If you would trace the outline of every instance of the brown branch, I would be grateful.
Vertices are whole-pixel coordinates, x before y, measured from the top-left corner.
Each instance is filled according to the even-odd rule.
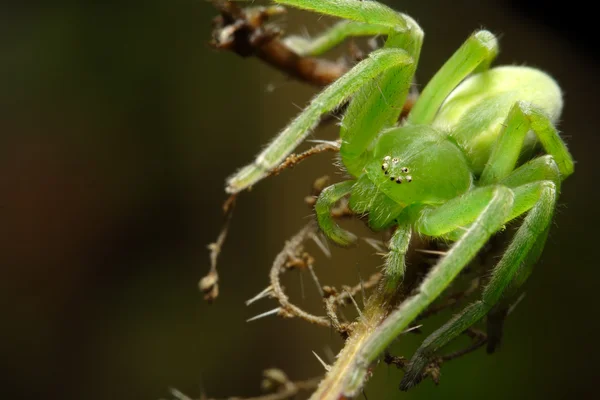
[[[271,66],[297,79],[320,87],[325,86],[335,81],[350,68],[345,62],[333,62],[325,59],[299,56],[281,41],[279,29],[265,24],[270,17],[284,13],[286,9],[280,6],[241,8],[231,1],[212,1],[221,14],[213,20],[213,29],[211,45],[218,49],[229,50],[243,57],[255,56]]]
[[[213,4],[219,11],[221,15],[213,19],[213,28],[211,44],[215,49],[232,51],[242,57],[256,56],[265,63],[291,77],[318,87],[324,87],[334,82],[351,68],[350,64],[342,60],[335,62],[325,59],[298,55],[280,39],[281,33],[279,29],[273,26],[265,25],[269,18],[286,12],[285,8],[278,6],[241,8],[231,1],[213,0]],[[418,92],[414,84],[403,107],[399,120],[403,120],[409,113],[418,97]],[[341,105],[336,112],[324,116],[321,122],[329,122],[343,113],[346,105]],[[350,47],[350,56],[353,61],[359,61],[363,56],[352,41]]]

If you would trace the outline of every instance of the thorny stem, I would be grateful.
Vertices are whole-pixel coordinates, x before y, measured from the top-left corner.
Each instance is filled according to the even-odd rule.
[[[376,329],[389,313],[393,305],[390,298],[380,290],[371,296],[363,312],[363,317],[358,319],[353,325],[352,331],[343,348],[337,356],[336,361],[327,374],[325,378],[319,385],[318,389],[310,398],[314,400],[335,400],[346,398],[347,394],[354,395],[357,393],[345,393],[346,381],[355,381],[357,378],[363,381],[363,377],[355,377],[357,371],[355,367],[357,359],[366,343],[376,331]]]
[[[283,316],[290,317],[296,316],[314,324],[328,327],[332,324],[327,317],[313,315],[303,310],[290,302],[281,285],[279,277],[286,269],[286,265],[290,257],[294,257],[305,239],[317,232],[317,227],[315,222],[311,222],[304,227],[286,243],[282,251],[277,256],[274,261],[270,274],[270,279],[273,295],[280,303],[280,309],[279,314]]]

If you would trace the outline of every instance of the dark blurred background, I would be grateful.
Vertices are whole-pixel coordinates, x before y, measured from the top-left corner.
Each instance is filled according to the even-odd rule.
[[[316,89],[290,80],[256,60],[213,51],[208,45],[214,8],[203,0],[79,2],[35,6],[31,3],[4,5],[0,14],[0,237],[1,293],[0,366],[2,399],[155,399],[168,397],[170,386],[196,398],[202,390],[214,397],[258,394],[261,370],[274,366],[283,368],[295,380],[323,373],[311,350],[326,358],[342,344],[331,331],[294,320],[271,318],[248,324],[244,320],[275,305],[266,299],[247,309],[242,302],[266,287],[268,267],[285,240],[312,215],[303,200],[315,178],[326,173],[337,176],[329,155],[320,155],[241,196],[220,263],[221,295],[214,305],[205,304],[196,284],[208,267],[206,244],[214,240],[221,226],[224,179],[253,156],[306,102]],[[504,346],[493,357],[479,352],[444,365],[439,388],[429,380],[405,395],[396,391],[401,375],[394,369],[379,372],[367,388],[368,398],[431,398],[546,399],[589,398],[599,377],[597,344],[599,269],[594,250],[598,242],[598,167],[592,160],[600,151],[598,130],[599,56],[591,11],[575,2],[562,3],[558,10],[541,1],[386,1],[389,5],[416,18],[427,34],[417,77],[419,83],[425,82],[475,28],[485,27],[500,35],[502,51],[496,63],[534,65],[552,74],[564,89],[566,105],[560,126],[577,162],[575,174],[565,183],[553,229],[543,256],[527,286],[527,295],[507,322]],[[316,266],[323,283],[355,283],[382,262],[366,245],[350,250],[336,249],[331,262],[319,253]],[[289,32],[318,32],[332,21],[294,10],[281,20]],[[317,291],[306,277],[303,301],[297,274],[285,282],[298,302],[317,311]],[[411,335],[396,350],[408,356],[423,336]],[[335,128],[317,133],[320,138],[335,138]],[[428,332],[448,316],[423,328]]]

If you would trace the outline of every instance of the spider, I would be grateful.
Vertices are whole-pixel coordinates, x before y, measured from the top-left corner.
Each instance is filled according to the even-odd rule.
[[[349,36],[378,34],[387,38],[383,47],[375,51],[315,97],[310,103],[253,162],[228,179],[226,191],[234,194],[255,184],[284,159],[314,129],[321,115],[350,100],[341,123],[341,163],[351,179],[327,187],[316,200],[315,211],[321,231],[336,244],[347,245],[355,241],[356,237],[336,224],[331,215],[332,207],[346,195],[351,211],[368,216],[368,224],[375,231],[394,228],[384,269],[386,285],[400,285],[405,268],[404,256],[412,234],[443,239],[452,243],[449,250],[428,273],[412,295],[381,324],[392,339],[399,334],[442,293],[493,235],[514,219],[523,216],[522,222],[501,258],[495,266],[479,300],[471,304],[426,339],[408,364],[400,388],[407,389],[418,383],[439,349],[487,315],[502,315],[514,301],[523,282],[527,279],[545,244],[562,181],[574,172],[573,159],[554,126],[560,115],[563,103],[561,89],[551,77],[538,69],[522,66],[489,67],[498,52],[497,39],[486,29],[473,33],[439,70],[425,87],[406,119],[399,124],[398,117],[411,86],[423,40],[423,32],[413,19],[374,1],[338,0],[275,0],[279,3],[347,19],[313,41],[293,37],[287,41],[300,55],[313,55],[328,50]],[[364,359],[371,362],[390,344],[389,340],[365,345]],[[531,159],[531,151],[539,142],[547,154]]]

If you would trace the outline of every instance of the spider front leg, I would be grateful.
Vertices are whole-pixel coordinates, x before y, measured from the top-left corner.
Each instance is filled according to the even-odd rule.
[[[256,159],[253,163],[243,168],[227,180],[226,192],[236,193],[247,188],[263,178],[289,154],[311,131],[317,124],[322,114],[331,111],[349,99],[359,88],[385,71],[399,65],[413,65],[413,60],[404,50],[396,49],[382,49],[371,53],[368,58],[361,62],[315,97],[311,102],[275,139]],[[406,73],[412,77],[411,72]]]
[[[470,305],[447,323],[428,337],[417,351],[411,360],[400,386],[401,390],[406,390],[416,385],[422,378],[425,367],[430,363],[436,352],[449,342],[481,319],[500,301],[504,298],[511,298],[528,276],[533,265],[539,256],[546,238],[556,203],[557,195],[556,185],[551,181],[538,181],[514,188],[515,201],[510,214],[505,222],[512,219],[523,212],[530,210],[502,258],[493,270],[491,279],[483,291],[481,299]]]
[[[413,77],[421,46],[423,33],[413,20],[381,4],[374,2],[358,2],[351,0],[280,0],[279,3],[320,12],[324,14],[346,18],[363,23],[379,25],[388,30],[388,38],[385,48],[375,51],[313,99],[304,111],[294,119],[256,159],[253,163],[243,168],[227,180],[226,192],[236,193],[249,187],[263,178],[289,154],[312,130],[317,124],[322,114],[333,110],[354,95],[349,111],[366,107],[374,117],[359,127],[351,122],[366,119],[361,113],[349,112],[353,117],[345,117],[341,134],[344,138],[345,127],[349,127],[351,135],[344,139],[344,143],[350,142],[354,132],[361,132],[357,136],[369,143],[380,131],[383,126],[394,124],[399,115]],[[357,176],[361,172],[345,164],[349,172]],[[356,97],[368,101],[359,104]],[[380,86],[372,87],[374,81],[378,82]],[[384,99],[374,103],[374,98]],[[385,92],[380,93],[379,87]]]

